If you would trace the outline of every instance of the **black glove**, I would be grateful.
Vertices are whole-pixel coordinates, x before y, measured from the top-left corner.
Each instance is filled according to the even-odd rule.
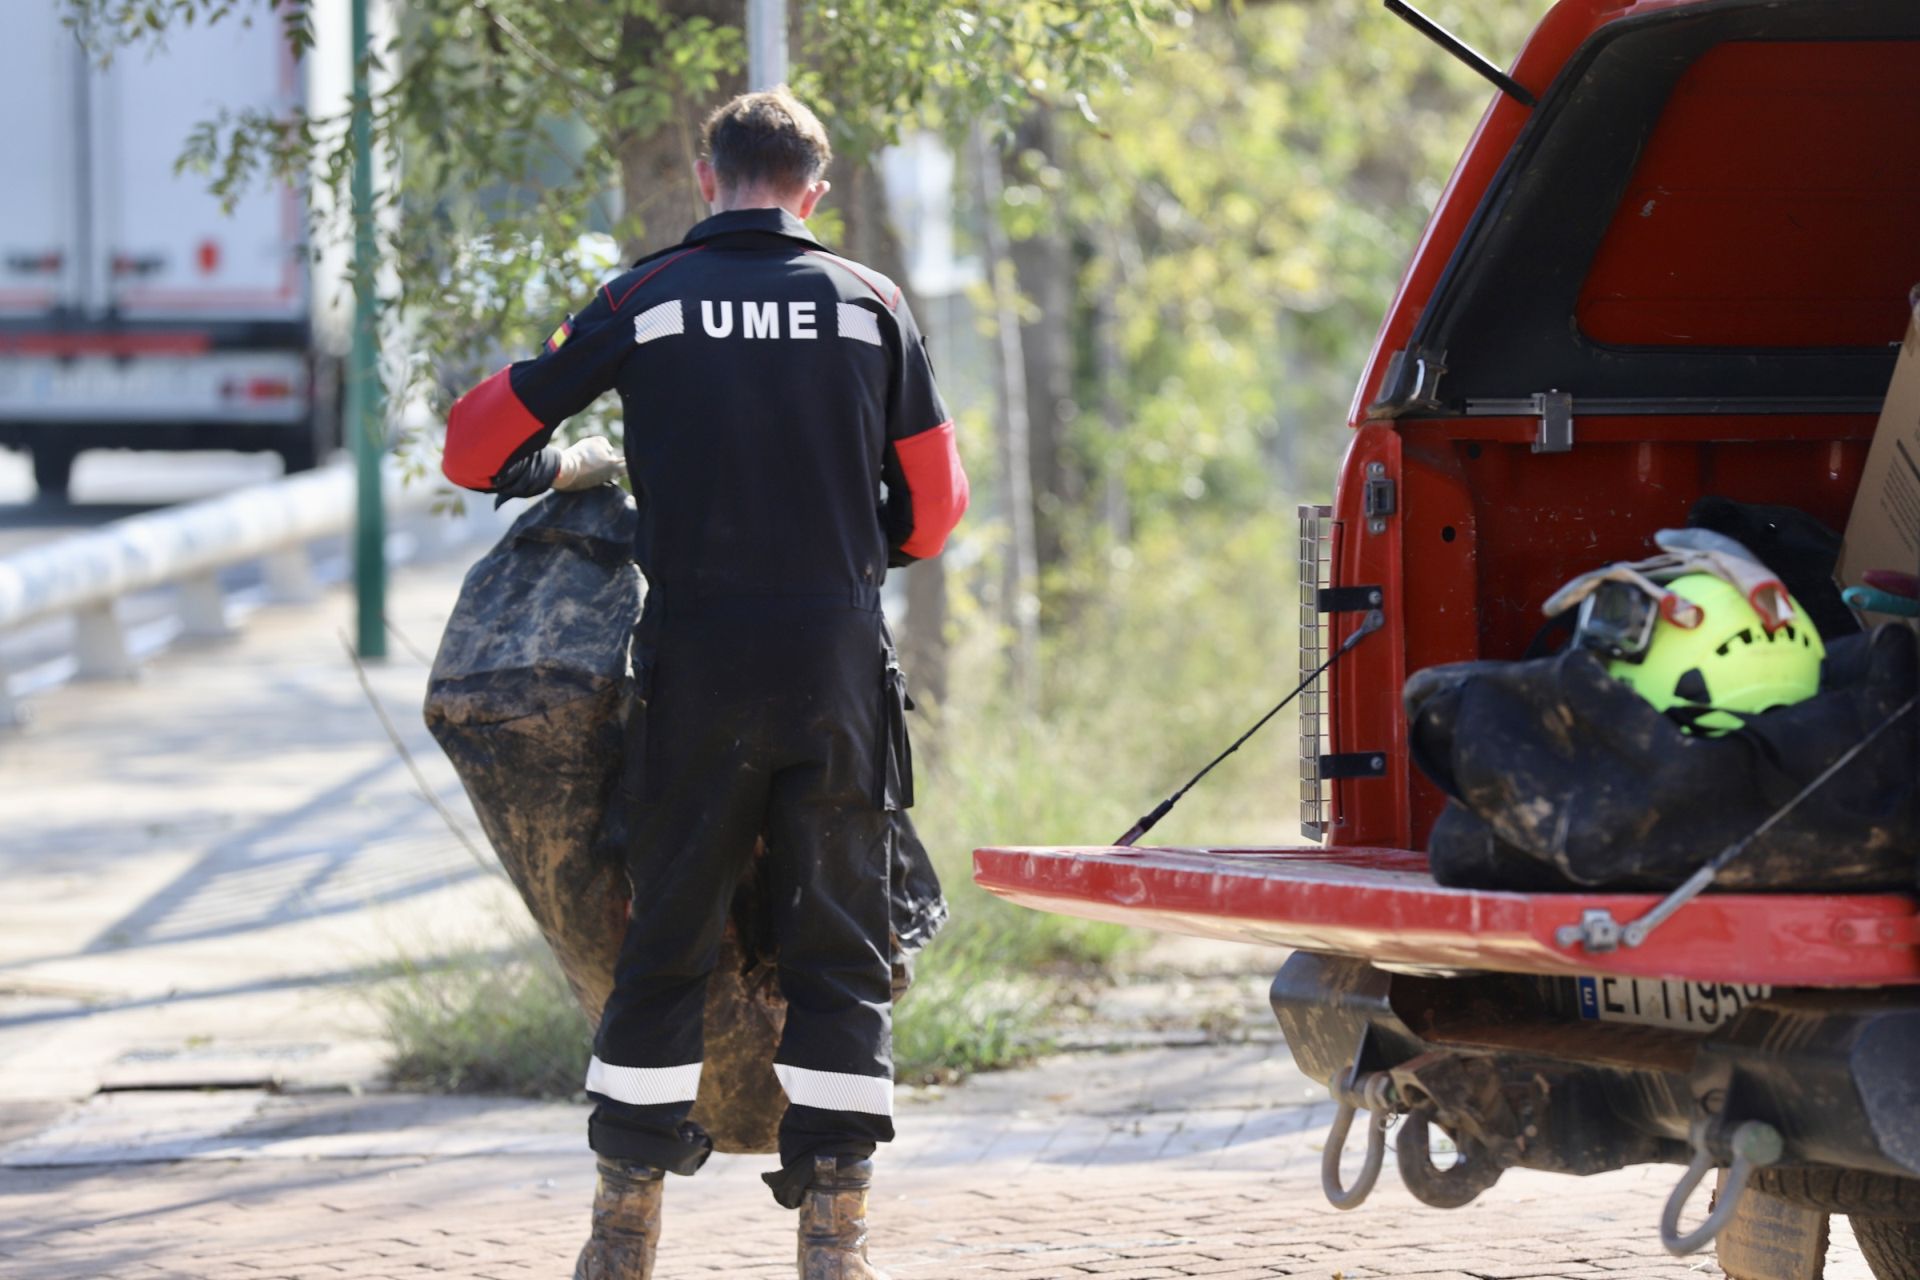
[[[496,495],[496,508],[509,499],[535,497],[550,489],[560,469],[562,450],[549,445],[529,453],[512,458],[493,478],[493,490]]]

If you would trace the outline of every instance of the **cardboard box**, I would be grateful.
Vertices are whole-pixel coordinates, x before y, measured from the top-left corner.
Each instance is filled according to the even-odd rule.
[[[1920,573],[1920,308],[1918,304],[1910,321],[1847,524],[1836,576],[1842,587],[1864,585],[1863,574],[1871,568]],[[1870,615],[1871,622],[1883,620],[1877,615]]]

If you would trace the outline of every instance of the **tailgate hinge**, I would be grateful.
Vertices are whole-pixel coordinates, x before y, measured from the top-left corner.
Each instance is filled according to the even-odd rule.
[[[1336,780],[1378,778],[1386,776],[1387,764],[1385,753],[1362,751],[1319,755],[1317,775],[1320,780]]]
[[[1365,612],[1382,608],[1384,597],[1383,589],[1377,585],[1326,587],[1317,589],[1315,596],[1316,612],[1321,614],[1359,612]]]
[[[1537,436],[1531,448],[1534,453],[1563,453],[1572,450],[1574,427],[1572,397],[1570,393],[1554,390],[1532,396],[1532,412],[1540,418]]]

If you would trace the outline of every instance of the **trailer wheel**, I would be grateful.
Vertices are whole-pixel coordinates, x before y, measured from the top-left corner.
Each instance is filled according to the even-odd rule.
[[[55,445],[35,445],[32,450],[32,470],[40,498],[62,502],[67,498],[77,451]]]
[[[1862,1216],[1849,1219],[1857,1240],[1875,1280],[1920,1280],[1920,1220],[1879,1218]]]
[[[1832,1214],[1902,1220],[1920,1221],[1920,1181],[1865,1171],[1811,1166],[1776,1166],[1754,1170],[1750,1186],[1776,1198]]]

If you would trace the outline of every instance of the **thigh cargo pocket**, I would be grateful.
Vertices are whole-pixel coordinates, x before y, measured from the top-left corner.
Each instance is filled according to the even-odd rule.
[[[617,751],[610,788],[601,794],[604,806],[594,845],[594,857],[609,865],[624,868],[630,853],[639,809],[646,799],[647,741],[647,716],[651,668],[643,664],[636,644],[633,669],[622,679],[615,710],[618,720],[611,726],[616,736],[611,746]]]
[[[905,810],[914,804],[913,766],[906,714],[914,705],[907,692],[906,679],[896,660],[889,657],[883,672],[876,777],[876,806],[883,811]]]
[[[647,729],[653,670],[653,656],[636,640],[633,647],[631,671],[625,680],[622,714],[623,718],[618,789],[618,799],[628,805],[643,803],[648,799],[647,775],[648,769]]]

